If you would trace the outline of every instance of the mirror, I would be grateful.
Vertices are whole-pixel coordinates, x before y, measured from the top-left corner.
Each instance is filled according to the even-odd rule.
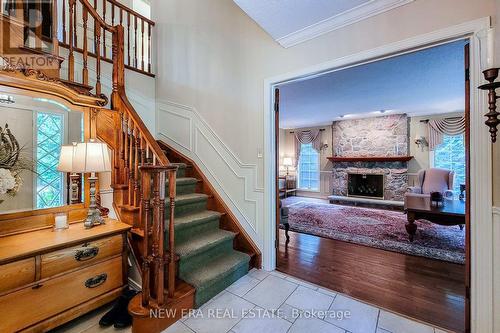
[[[0,92],[0,214],[11,213],[29,210],[51,208],[65,205],[69,203],[77,203],[69,198],[68,191],[70,182],[68,174],[57,171],[60,153],[62,145],[83,141],[83,112],[70,110],[67,106],[55,100]]]

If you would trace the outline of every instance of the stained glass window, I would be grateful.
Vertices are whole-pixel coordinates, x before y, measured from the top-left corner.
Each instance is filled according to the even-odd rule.
[[[299,160],[298,171],[298,187],[301,189],[315,191],[319,191],[319,182],[320,178],[319,167],[320,169],[319,160],[319,153],[312,147],[312,143],[307,144],[301,144],[301,148]]]
[[[38,112],[36,116],[36,173],[36,208],[47,208],[59,206],[63,205],[64,191],[63,173],[57,171],[57,167],[59,159],[60,148],[63,143],[63,129],[64,119],[63,114]]]
[[[464,135],[457,135],[453,136],[443,135],[443,142],[435,148],[434,157],[434,167],[452,170],[455,172],[453,191],[456,198],[460,193],[460,184],[465,184],[466,178],[466,161],[465,152]]]

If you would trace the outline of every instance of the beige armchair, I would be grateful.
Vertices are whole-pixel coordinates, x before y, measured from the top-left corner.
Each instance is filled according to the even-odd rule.
[[[453,198],[453,193],[454,171],[445,169],[435,168],[431,168],[424,170],[420,170],[418,174],[418,182],[417,186],[412,186],[408,187],[408,191],[407,195],[412,194],[423,195],[427,195],[433,192],[438,192],[442,193],[445,198]]]

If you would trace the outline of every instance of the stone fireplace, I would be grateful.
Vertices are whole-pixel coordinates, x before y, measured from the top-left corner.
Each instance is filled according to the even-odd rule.
[[[333,169],[331,185],[331,192],[335,197],[356,198],[362,197],[381,200],[402,202],[408,185],[408,160],[403,159],[408,156],[408,118],[405,114],[360,119],[335,121],[332,126],[333,134],[333,148],[334,156],[331,160]]]

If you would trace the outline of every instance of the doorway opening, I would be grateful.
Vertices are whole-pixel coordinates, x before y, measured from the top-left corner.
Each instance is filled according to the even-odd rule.
[[[275,93],[276,171],[277,270],[329,288],[394,312],[450,330],[464,333],[469,326],[469,304],[466,291],[469,286],[469,218],[469,142],[469,39],[460,39],[435,46],[277,85]]]

